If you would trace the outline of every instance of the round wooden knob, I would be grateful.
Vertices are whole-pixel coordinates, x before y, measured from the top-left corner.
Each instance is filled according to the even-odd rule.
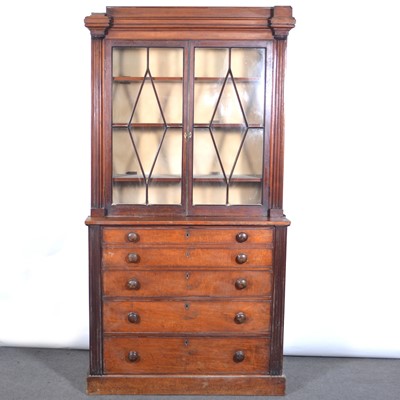
[[[130,312],[128,315],[128,321],[132,323],[135,323],[136,324],[140,322],[140,318],[139,314],[138,314],[134,312]]]
[[[140,239],[140,235],[135,232],[131,232],[127,234],[127,239],[129,242],[133,242],[135,243],[139,241]]]
[[[127,288],[131,290],[139,290],[141,285],[140,286],[140,282],[135,278],[133,278],[129,280],[127,284]]]
[[[241,232],[236,235],[236,241],[240,243],[242,243],[246,241],[247,241],[248,237],[248,234],[244,232]]]
[[[140,360],[140,357],[138,352],[134,351],[130,351],[128,354],[128,360],[132,362],[136,362]]]
[[[235,352],[233,358],[234,362],[242,362],[245,358],[245,354],[244,352],[240,350]]]
[[[127,257],[128,262],[131,263],[138,263],[140,260],[140,256],[136,253],[129,253]]]
[[[239,324],[243,324],[246,320],[247,318],[244,312],[240,312],[236,314],[234,319],[235,323]]]
[[[247,283],[246,279],[241,278],[236,280],[235,285],[236,289],[241,290],[245,289],[247,287]]]
[[[247,260],[247,255],[245,254],[238,254],[236,257],[236,261],[238,264],[242,264],[246,262]]]

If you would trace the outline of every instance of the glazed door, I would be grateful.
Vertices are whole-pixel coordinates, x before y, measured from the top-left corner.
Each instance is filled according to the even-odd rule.
[[[186,178],[184,163],[186,158],[183,140],[186,128],[187,80],[186,76],[187,54],[183,43],[137,43],[133,44],[116,43],[110,50],[112,61],[111,65],[112,99],[110,106],[111,122],[111,180],[109,184],[111,197],[108,202],[111,212],[116,214],[131,213],[135,209],[143,213],[165,213],[180,214],[184,213],[184,194],[186,190]]]
[[[194,62],[191,72],[193,76],[192,123],[193,129],[191,187],[190,214],[239,214],[248,215],[254,213],[259,215],[267,211],[267,192],[269,116],[271,90],[265,81],[270,80],[270,73],[267,69],[269,50],[268,45],[264,42],[245,46],[241,43],[233,44],[194,43],[192,49]]]

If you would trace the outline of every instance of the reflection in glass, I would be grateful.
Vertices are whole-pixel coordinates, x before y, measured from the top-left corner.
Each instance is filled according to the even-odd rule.
[[[156,80],[154,84],[157,92],[160,103],[161,108],[163,111],[165,118],[168,123],[178,123],[176,124],[182,123],[182,114],[183,110],[182,106],[183,102],[182,96],[183,94],[181,81],[173,82],[161,82]],[[145,110],[142,111],[146,112]]]
[[[165,77],[169,78],[173,77],[182,79],[183,75],[183,49],[179,48],[150,48],[149,51],[150,56],[149,63],[149,67],[154,77]]]
[[[139,82],[132,82],[128,84],[123,84],[115,82],[113,84],[113,92],[112,115],[113,123],[127,124],[131,116],[133,107],[138,96],[139,90],[141,86]]]
[[[244,204],[249,205],[254,205],[261,204],[262,196],[260,183],[240,182],[233,182],[230,184],[229,191],[230,191],[229,204],[234,205],[240,205]]]
[[[125,76],[130,77],[144,77],[147,65],[146,62],[146,54],[147,52],[146,48],[132,47],[122,47],[120,48],[113,48],[112,61],[113,59],[113,77],[121,77]]]
[[[195,78],[209,77],[213,78],[218,77],[224,79],[228,70],[229,66],[229,48],[195,48]]]

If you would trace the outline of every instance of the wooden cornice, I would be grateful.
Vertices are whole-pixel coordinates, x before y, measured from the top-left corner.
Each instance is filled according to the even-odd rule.
[[[92,38],[96,39],[100,39],[105,37],[107,31],[111,24],[111,18],[107,14],[97,13],[92,13],[90,16],[86,17],[84,21],[85,25],[90,31]]]
[[[289,6],[277,6],[273,8],[273,14],[272,18],[270,18],[269,22],[275,38],[277,40],[286,40],[290,30],[294,28],[296,20],[292,16],[292,8]]]
[[[206,29],[218,30],[231,29],[263,29],[268,28],[267,20],[272,16],[272,8],[242,7],[234,7],[230,8],[226,7],[107,7],[107,14],[113,18],[113,30],[123,30],[131,28],[139,30],[144,30],[155,29],[159,30]]]
[[[288,33],[295,25],[295,20],[292,16],[292,8],[288,6],[277,6],[275,7],[107,7],[105,14],[95,13],[85,19],[85,25],[90,31],[93,38],[104,38],[106,35],[111,38],[155,38],[166,34],[165,38],[173,37],[173,32],[182,39],[195,39],[211,37],[218,38],[235,38],[235,32],[247,33],[249,39],[273,39],[282,40],[287,38]]]

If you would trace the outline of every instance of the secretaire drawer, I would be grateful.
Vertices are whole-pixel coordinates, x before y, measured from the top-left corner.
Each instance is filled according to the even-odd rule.
[[[264,229],[248,227],[222,228],[197,228],[193,227],[185,228],[145,228],[141,227],[123,228],[109,228],[105,227],[103,231],[103,242],[107,244],[132,244],[149,245],[156,244],[189,244],[193,243],[216,244],[220,243],[239,244],[243,243],[252,244],[265,244],[272,243],[273,237],[273,228],[264,228]]]
[[[200,267],[204,266],[213,267],[257,267],[262,266],[267,267],[272,265],[272,249],[262,248],[257,249],[253,248],[240,249],[234,248],[197,248],[193,247],[181,248],[141,248],[135,249],[112,247],[107,247],[103,249],[103,267],[127,267],[131,268],[144,267]]]
[[[127,333],[176,332],[196,333],[205,332],[220,333],[224,332],[235,333],[269,333],[270,309],[270,303],[266,301],[216,301],[204,301],[188,300],[154,301],[103,301],[103,315],[104,331],[110,333],[123,332]]]
[[[205,374],[217,374],[232,373],[236,374],[263,373],[268,369],[269,355],[269,340],[265,338],[240,338],[236,337],[224,338],[197,338],[171,337],[167,338],[147,337],[119,338],[107,336],[104,340],[104,365],[105,373],[112,374],[165,374],[166,372],[176,374],[194,373]]]
[[[262,297],[271,296],[272,274],[270,271],[225,271],[194,270],[168,271],[115,271],[107,270],[103,272],[103,294],[106,296],[132,296],[136,297],[191,296],[240,297],[258,296]]]

